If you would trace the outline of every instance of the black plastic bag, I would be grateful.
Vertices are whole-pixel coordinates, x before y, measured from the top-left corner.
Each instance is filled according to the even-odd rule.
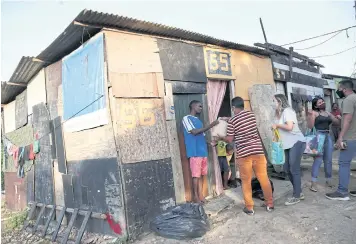
[[[169,209],[168,211],[156,217],[150,224],[150,229],[157,234],[166,238],[177,239],[177,240],[190,239],[197,238],[202,236],[210,229],[210,225],[206,214],[202,205],[193,203],[187,203],[185,204],[179,205]]]
[[[253,178],[255,179],[252,179],[251,183],[252,189],[252,194],[253,198],[256,198],[261,200],[264,201],[264,197],[262,189],[260,183],[257,178]],[[272,189],[272,194],[274,191],[274,186],[272,181],[270,180],[271,185]]]

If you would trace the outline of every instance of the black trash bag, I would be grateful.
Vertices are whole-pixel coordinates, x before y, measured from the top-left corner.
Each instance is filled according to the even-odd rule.
[[[264,201],[264,197],[262,189],[260,183],[257,178],[253,178],[251,182],[252,188],[252,197],[255,198],[259,199],[263,201]],[[272,181],[270,180],[271,185],[272,189],[272,194],[274,191],[274,186]]]
[[[164,213],[156,217],[150,224],[150,229],[160,236],[167,238],[181,240],[187,239],[191,239],[201,237],[210,229],[210,225],[206,214],[202,205],[194,203],[188,203],[180,205],[171,208]]]

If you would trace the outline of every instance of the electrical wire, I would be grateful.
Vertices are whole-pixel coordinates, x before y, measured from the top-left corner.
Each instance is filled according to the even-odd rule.
[[[352,47],[347,49],[339,52],[337,53],[325,55],[318,56],[312,57],[309,58],[320,58],[334,56],[340,54],[341,54],[348,51],[353,49],[356,48],[356,46],[354,46]]]
[[[336,33],[356,27],[356,25],[355,25],[353,26],[352,26],[345,28],[334,31],[327,33],[326,33],[316,36],[304,39],[289,43],[282,45],[281,45],[282,47],[285,46],[298,43],[314,39],[325,36]]]
[[[296,50],[300,50],[298,51],[302,50],[305,50],[313,48],[321,45],[332,39],[344,31],[339,31],[341,32],[338,32],[334,35],[332,36],[328,39],[318,44],[305,48],[295,49]]]

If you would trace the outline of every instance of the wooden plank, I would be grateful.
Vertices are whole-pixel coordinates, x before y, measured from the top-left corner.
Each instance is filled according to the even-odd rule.
[[[139,74],[135,73],[125,74],[112,72],[111,74],[110,81],[112,86],[113,92],[114,97],[123,97],[125,98],[134,97],[138,98],[143,97],[159,98],[164,96],[164,82],[162,73],[141,73]]]
[[[61,226],[62,221],[64,216],[66,212],[66,207],[63,207],[58,217],[57,218],[57,223],[55,227],[55,229],[52,235],[52,238],[51,239],[53,243],[55,241]]]
[[[54,180],[55,204],[58,206],[63,206],[65,205],[64,196],[63,182],[62,175],[63,174],[58,171],[58,164],[57,160],[54,160],[53,167]],[[59,210],[57,210],[56,213],[57,219],[61,209]],[[66,223],[66,219],[65,217],[63,221],[65,225]]]
[[[313,66],[309,65],[305,62],[306,63],[301,62],[297,62],[293,60],[292,61],[292,66],[297,68],[305,70],[310,72],[317,73],[318,73],[318,69]],[[288,56],[283,55],[279,55],[278,54],[274,55],[271,55],[271,61],[274,62],[286,65],[289,65],[289,60]]]
[[[26,90],[20,94],[21,95],[16,96],[15,110],[15,121],[16,129],[22,127],[27,124],[28,120],[27,101],[27,90]]]
[[[46,236],[46,233],[50,223],[53,218],[56,208],[54,208],[56,207],[52,208],[45,224],[44,228],[43,228],[41,236],[44,237]]]
[[[131,163],[169,158],[170,154],[166,129],[165,126],[163,99],[120,99],[116,99],[116,108],[118,132],[117,136],[118,146],[120,149],[122,163]]]
[[[87,212],[85,215],[84,219],[80,228],[77,234],[77,238],[76,239],[75,244],[80,244],[81,242],[82,237],[84,233],[86,226],[91,215],[91,213],[92,212],[88,211]]]
[[[74,194],[73,183],[73,176],[71,175],[62,174],[63,184],[64,198],[65,206],[71,207],[75,206]]]
[[[112,79],[112,73],[147,73],[154,72],[163,73],[158,52],[158,50],[156,39],[148,36],[143,36],[123,33],[108,31],[104,31],[106,45],[105,45],[107,57],[109,80],[110,82]]]
[[[4,111],[4,124],[3,122],[4,128],[4,132],[7,133],[11,132],[16,130],[16,100],[12,102],[5,105],[3,109]]]
[[[47,101],[46,94],[47,96],[46,91],[45,74],[44,69],[41,69],[31,80],[28,84],[27,89],[27,104],[28,108],[27,109],[28,115],[32,114],[33,112],[32,110],[35,105],[42,103],[46,103]]]
[[[271,154],[270,156],[271,151],[272,141],[272,132],[271,127],[274,122],[275,118],[275,111],[273,110],[271,97],[272,99],[275,93],[273,87],[269,85],[254,85],[249,91],[251,108],[256,118],[257,126],[261,138],[265,148],[268,154],[265,156],[271,161]]]
[[[170,83],[172,86],[172,90],[174,94],[204,94],[207,92],[206,83],[187,82],[177,81],[170,81],[166,80],[165,83]]]
[[[29,221],[33,219],[36,209],[37,205],[35,204],[37,204],[35,201],[33,205],[32,203],[30,210],[26,219],[23,226],[23,230],[26,230],[27,226],[28,228],[29,222]]]
[[[45,68],[45,72],[46,80],[45,78],[46,85],[47,101],[47,105],[50,112],[50,117],[52,120],[58,116],[58,88],[62,83],[62,62],[61,60],[57,62],[50,65]]]
[[[45,206],[42,206],[38,216],[36,220],[35,224],[32,229],[32,233],[33,235],[36,231],[43,215],[45,211],[46,207],[45,209]]]
[[[182,166],[181,157],[179,149],[179,143],[176,125],[176,121],[174,120],[169,120],[171,121],[166,121],[167,131],[170,150],[172,162],[172,166],[174,185],[175,190],[176,202],[178,204],[183,203],[186,201],[185,197],[185,193],[184,182]]]
[[[165,94],[164,98],[165,110],[165,117],[167,121],[170,120],[175,120],[174,103],[173,99],[172,84],[168,82],[165,82]]]
[[[27,84],[21,83],[8,82],[4,82],[8,85],[16,86],[27,87]]]
[[[67,172],[66,159],[64,142],[63,138],[62,123],[61,117],[56,117],[53,121],[54,130],[55,138],[56,156],[57,156],[58,168],[59,172],[66,174]]]
[[[73,226],[77,216],[78,212],[79,209],[75,208],[73,213],[71,217],[70,221],[66,229],[65,228],[65,232],[63,238],[61,242],[62,244],[66,244],[69,238],[69,236],[71,232]]]

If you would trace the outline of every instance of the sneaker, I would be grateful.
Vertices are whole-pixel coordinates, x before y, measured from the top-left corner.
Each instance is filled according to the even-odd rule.
[[[267,212],[271,212],[274,211],[274,206],[271,207],[266,205],[264,202],[261,206],[261,207],[265,208]]]
[[[248,215],[253,216],[255,212],[253,211],[255,210],[250,210],[245,207],[243,210],[243,212],[247,214]]]
[[[350,195],[356,197],[356,191],[350,191]]]
[[[300,195],[299,199],[301,200],[305,200],[305,196],[304,193],[300,193]]]
[[[291,197],[293,198],[289,198],[285,203],[286,206],[294,205],[300,202],[300,198],[299,198]]]
[[[327,196],[325,197],[331,200],[337,200],[346,201],[350,200],[349,196],[347,195],[345,195],[337,191],[336,192],[330,193],[328,193],[324,196]]]

